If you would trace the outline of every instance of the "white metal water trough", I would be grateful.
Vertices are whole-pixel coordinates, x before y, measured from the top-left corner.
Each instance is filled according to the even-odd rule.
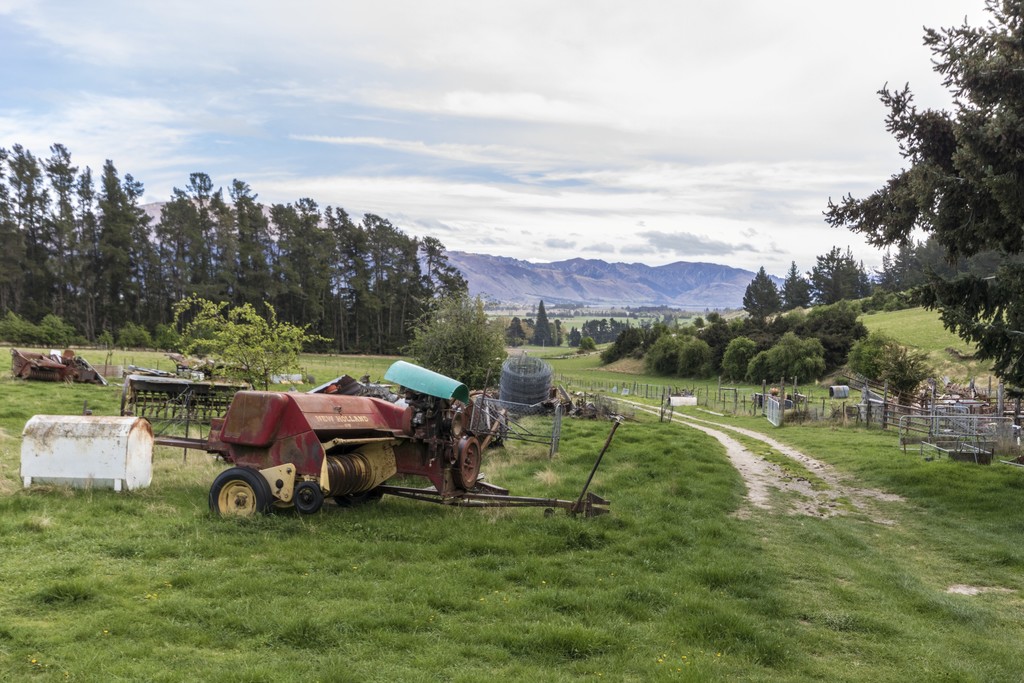
[[[130,490],[148,487],[152,479],[152,455],[154,439],[150,424],[146,419],[133,417],[45,415],[36,415],[27,422],[23,431],[21,459],[21,476],[26,489],[34,482],[66,484],[78,487],[105,487],[120,491],[126,488]]]

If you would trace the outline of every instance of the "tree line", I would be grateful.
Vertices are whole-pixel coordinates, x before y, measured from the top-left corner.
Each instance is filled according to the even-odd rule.
[[[948,281],[960,277],[991,278],[1003,264],[1024,263],[1024,257],[1003,255],[994,250],[981,251],[971,256],[951,259],[945,248],[932,235],[923,240],[908,242],[887,250],[883,255],[881,267],[869,275],[862,263],[855,260],[849,248],[844,252],[834,246],[827,254],[817,257],[815,267],[802,275],[793,261],[781,286],[777,286],[762,266],[746,289],[743,298],[743,308],[752,318],[763,319],[774,314],[812,305],[829,305],[845,300],[867,299],[861,303],[864,310],[896,310],[923,303],[920,293],[935,279]]]
[[[173,326],[175,303],[192,296],[235,305],[274,306],[279,320],[301,326],[320,339],[321,351],[390,353],[400,350],[410,341],[413,327],[437,299],[467,293],[466,281],[448,262],[445,246],[434,237],[411,238],[385,218],[370,213],[355,221],[342,207],[321,207],[310,197],[290,203],[263,205],[249,184],[235,178],[225,192],[204,172],[191,173],[183,188],[174,188],[155,223],[140,204],[145,186],[130,174],[121,175],[111,160],[106,161],[97,180],[89,167],[76,167],[66,146],[54,143],[44,159],[18,144],[0,150],[0,310],[7,329],[19,329],[36,324],[61,322],[82,340],[110,342],[126,333],[160,336]]]

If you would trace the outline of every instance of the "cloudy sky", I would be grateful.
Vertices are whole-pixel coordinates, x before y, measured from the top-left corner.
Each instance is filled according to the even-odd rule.
[[[147,202],[168,200],[172,187],[185,187],[190,172],[203,171],[225,189],[237,178],[247,182],[265,203],[292,202],[309,196],[323,206],[340,206],[357,218],[368,212],[386,217],[409,234],[437,236],[448,248],[541,261],[580,257],[658,265],[675,261],[707,261],[784,275],[793,260],[803,272],[834,245],[848,247],[871,268],[881,257],[852,233],[830,229],[821,218],[829,197],[864,196],[903,165],[875,91],[909,82],[920,106],[947,107],[949,102],[922,41],[923,28],[987,23],[983,0],[733,0],[726,2],[683,0],[372,0],[281,0],[141,2],[137,0],[0,0],[0,148],[18,143],[44,159],[55,141],[68,147],[75,162],[98,172],[107,158],[145,184]]]

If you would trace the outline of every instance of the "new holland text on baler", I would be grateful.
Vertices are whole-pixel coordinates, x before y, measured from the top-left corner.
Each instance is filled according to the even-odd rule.
[[[201,447],[222,457],[233,466],[216,476],[209,493],[210,510],[221,515],[247,516],[276,507],[293,507],[302,514],[318,512],[328,496],[342,506],[387,494],[438,503],[472,507],[531,506],[566,509],[569,513],[591,516],[607,512],[608,501],[587,491],[600,455],[577,501],[511,496],[506,490],[483,481],[480,475],[481,454],[502,426],[496,418],[481,432],[472,431],[474,404],[464,383],[399,360],[385,373],[385,379],[403,387],[403,400],[393,403],[378,398],[319,393],[241,391],[236,394],[224,418],[213,421],[209,435]],[[431,485],[425,489],[387,484],[393,477],[425,477]],[[196,447],[196,441],[172,438],[158,438],[158,444]]]

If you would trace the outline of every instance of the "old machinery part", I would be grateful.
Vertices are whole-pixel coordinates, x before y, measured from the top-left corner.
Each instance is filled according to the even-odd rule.
[[[264,513],[269,510],[271,503],[271,489],[265,478],[258,472],[250,468],[234,467],[219,474],[215,479],[210,489],[209,504],[212,511],[222,516],[250,516],[256,513]]]
[[[295,508],[299,513],[308,515],[314,514],[320,510],[324,502],[324,494],[317,482],[309,481],[301,481],[295,488],[293,499]]]
[[[481,451],[479,442],[475,437],[467,436],[460,439],[458,446],[455,472],[454,470],[457,485],[464,489],[470,489],[474,487],[479,475],[481,462],[480,455]]]
[[[335,497],[363,493],[377,487],[397,473],[395,454],[390,444],[373,443],[365,445],[358,449],[342,455],[329,455],[326,459],[327,474],[326,483],[328,494]]]

